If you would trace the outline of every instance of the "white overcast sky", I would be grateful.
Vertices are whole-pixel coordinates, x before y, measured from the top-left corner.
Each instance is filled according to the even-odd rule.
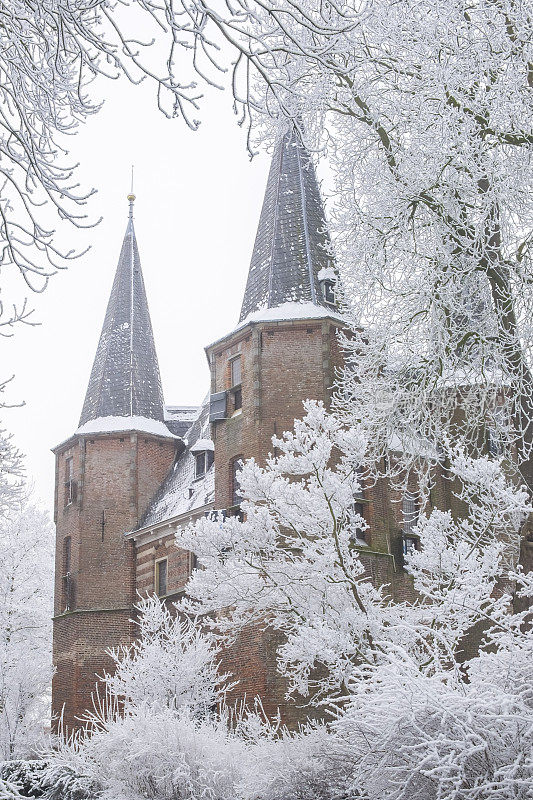
[[[3,410],[3,423],[27,458],[27,470],[39,499],[51,509],[53,501],[54,461],[50,449],[76,430],[126,225],[131,164],[135,164],[135,225],[167,404],[198,404],[210,386],[204,346],[230,331],[237,321],[271,158],[264,153],[250,162],[245,145],[244,132],[237,126],[228,92],[215,93],[203,109],[201,130],[192,133],[181,120],[166,120],[156,109],[153,93],[148,86],[133,87],[124,80],[108,84],[108,98],[102,112],[89,119],[70,142],[72,157],[81,162],[78,174],[82,184],[99,189],[89,207],[94,217],[104,216],[99,226],[84,234],[72,231],[72,246],[92,245],[89,253],[72,264],[68,271],[55,275],[44,294],[29,297],[41,327],[19,327],[14,338],[2,340],[2,377],[16,374],[5,398],[11,402],[25,401],[24,407]]]

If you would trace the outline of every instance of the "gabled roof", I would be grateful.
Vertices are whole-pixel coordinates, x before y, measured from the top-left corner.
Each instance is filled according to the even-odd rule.
[[[310,155],[302,143],[298,131],[292,126],[279,140],[275,148],[269,175],[240,315],[240,322],[259,309],[276,307],[286,303],[310,303],[324,305],[317,273],[331,266],[330,243],[321,197],[314,167]]]
[[[185,513],[192,512],[213,502],[214,498],[214,465],[200,478],[195,478],[195,453],[199,450],[212,450],[213,444],[209,438],[209,394],[199,409],[184,438],[186,448],[176,459],[172,468],[151,502],[139,524],[138,530],[155,525]]]
[[[132,210],[134,197],[130,194],[130,214],[99,342],[80,420],[80,427],[89,421],[105,417],[141,417],[149,419],[163,421],[163,399],[160,375],[134,227]]]
[[[167,428],[174,434],[180,437],[185,435],[198,415],[200,408],[196,406],[165,406],[164,411],[164,417]]]

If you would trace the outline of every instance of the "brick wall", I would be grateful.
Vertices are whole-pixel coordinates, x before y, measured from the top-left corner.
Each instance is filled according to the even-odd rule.
[[[105,650],[131,641],[132,632],[130,620],[136,599],[133,544],[125,539],[124,533],[135,526],[172,464],[175,451],[175,441],[128,432],[88,437],[75,437],[56,451],[56,565],[54,617],[54,663],[56,670],[53,686],[53,714],[57,716],[63,711],[65,724],[71,731],[79,724],[76,718],[91,706],[91,693],[98,675],[111,666]],[[75,499],[65,506],[65,478],[69,457],[73,464],[73,475],[76,485]],[[70,580],[66,582],[66,538],[70,539]]]
[[[248,458],[253,457],[262,465],[273,450],[271,438],[293,428],[295,420],[304,416],[303,402],[306,398],[330,402],[335,367],[340,365],[340,352],[337,339],[337,327],[332,320],[297,320],[293,321],[259,323],[229,336],[207,351],[211,366],[211,392],[229,391],[229,418],[212,425],[212,437],[215,442],[215,508],[229,508],[232,504],[232,462],[236,457]],[[279,710],[284,722],[292,727],[312,713],[305,703],[286,700],[287,683],[276,671],[276,651],[281,639],[275,631],[254,626],[240,632],[235,643],[221,654],[221,671],[232,673],[239,682],[228,698],[229,703],[253,703],[256,695],[261,698],[265,712],[272,718]],[[239,355],[242,363],[242,410],[232,415],[232,401],[230,360]]]
[[[148,541],[141,541],[136,547],[136,590],[143,598],[152,595],[155,590],[155,562],[160,559],[167,559],[167,595],[172,596],[181,593],[184,589],[191,572],[193,561],[193,554],[176,547],[175,542],[175,533],[173,529],[169,532],[161,531]]]
[[[239,353],[242,360],[242,412],[214,425],[216,490],[215,505],[219,508],[227,508],[232,502],[231,463],[235,457],[256,458],[261,464],[272,450],[271,437],[293,428],[294,420],[303,416],[303,400],[310,399],[329,401],[334,377],[334,366],[339,357],[335,323],[327,320],[260,323],[240,331],[207,350],[212,367],[212,393],[231,389],[229,361]],[[228,405],[231,412],[231,391]]]

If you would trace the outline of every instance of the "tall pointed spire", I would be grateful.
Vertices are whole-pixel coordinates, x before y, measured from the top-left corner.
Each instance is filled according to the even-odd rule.
[[[163,421],[163,399],[160,375],[133,221],[133,207],[135,196],[131,193],[128,197],[129,205],[129,218],[112,289],[81,415],[80,426],[90,421],[104,417],[140,417]]]
[[[296,127],[292,126],[279,140],[275,148],[270,170],[241,310],[240,322],[253,312],[263,308],[273,308],[288,302],[302,302],[323,305],[323,299],[318,277],[320,270],[331,268],[330,241],[318,184],[311,157],[303,145]]]

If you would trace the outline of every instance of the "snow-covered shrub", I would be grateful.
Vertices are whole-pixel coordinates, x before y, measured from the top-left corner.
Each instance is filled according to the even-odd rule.
[[[210,800],[234,800],[236,784],[241,777],[245,762],[244,746],[230,734],[225,722],[211,718],[199,719],[183,708],[177,712],[170,709],[153,710],[147,705],[104,723],[100,730],[93,730],[91,735],[69,748],[63,748],[54,758],[55,763],[62,766],[63,775],[70,766],[79,783],[82,774],[86,785],[92,787],[103,800],[137,800],[143,798],[154,800],[195,800],[200,797]],[[68,798],[84,797],[69,792]]]
[[[140,603],[139,640],[131,647],[114,654],[116,669],[115,674],[106,676],[107,695],[100,708],[88,720],[86,730],[51,754],[47,781],[56,784],[56,790],[46,791],[49,800],[83,800],[97,796],[103,800],[219,800],[234,800],[236,787],[246,767],[246,747],[242,740],[230,730],[225,718],[215,713],[216,703],[223,698],[224,676],[218,676],[216,667],[217,649],[205,635],[188,621],[172,615],[156,598]]]
[[[43,788],[42,783],[47,764],[46,760],[40,759],[23,760],[19,759],[5,762],[0,765],[0,779],[17,786],[20,793],[23,797],[40,797],[43,793]]]
[[[66,759],[57,758],[48,766],[41,780],[44,800],[95,800],[99,795],[99,784],[93,779],[84,774],[82,764],[73,765]],[[81,766],[81,772],[76,770]]]
[[[398,658],[366,672],[366,679],[358,684],[347,708],[333,727],[343,745],[337,749],[351,765],[351,784],[353,795],[382,800],[481,800],[525,800],[531,797],[533,782],[533,711],[531,669],[532,636],[524,636],[521,645],[480,656],[468,665],[469,681],[461,680],[460,674],[450,670],[445,674],[425,675],[413,661]]]
[[[156,598],[150,598],[139,603],[138,638],[131,646],[111,652],[115,665],[114,671],[105,678],[106,688],[111,698],[117,699],[124,704],[126,710],[147,707],[153,712],[164,709],[178,710],[185,707],[193,714],[202,715],[214,707],[226,688],[226,676],[218,673],[217,666],[218,647],[202,633],[201,629],[187,618],[174,614]]]
[[[0,800],[19,800],[22,796],[19,792],[19,787],[14,783],[0,778]]]
[[[278,735],[270,736],[266,730],[258,730],[257,735],[249,744],[252,768],[244,777],[239,787],[239,797],[245,800],[331,800],[342,797],[349,784],[351,764],[342,750],[342,744],[334,733],[326,725],[308,725],[297,732],[280,731]]]
[[[260,736],[251,749],[256,759],[255,780],[242,785],[244,797],[281,799],[292,797],[343,797],[370,800],[526,800],[533,779],[531,755],[533,724],[532,632],[526,614],[512,614],[512,599],[504,589],[514,585],[523,593],[532,593],[533,576],[513,572],[518,557],[520,525],[531,510],[527,492],[505,474],[499,461],[487,457],[471,458],[461,448],[447,447],[448,473],[464,513],[455,515],[435,509],[421,515],[416,529],[421,547],[405,556],[417,598],[397,604],[388,598],[386,587],[373,587],[361,564],[357,534],[362,522],[351,512],[358,489],[356,469],[365,440],[358,429],[346,429],[318,403],[308,403],[306,417],[296,424],[295,431],[274,442],[279,453],[262,468],[252,461],[245,464],[239,477],[246,519],[204,519],[178,534],[178,544],[195,552],[202,567],[193,574],[183,608],[198,614],[208,614],[213,628],[229,638],[240,626],[266,619],[286,636],[278,652],[278,667],[292,680],[292,690],[326,704],[334,717],[327,730],[274,740]],[[477,657],[465,658],[464,645],[474,628],[481,641]]]

